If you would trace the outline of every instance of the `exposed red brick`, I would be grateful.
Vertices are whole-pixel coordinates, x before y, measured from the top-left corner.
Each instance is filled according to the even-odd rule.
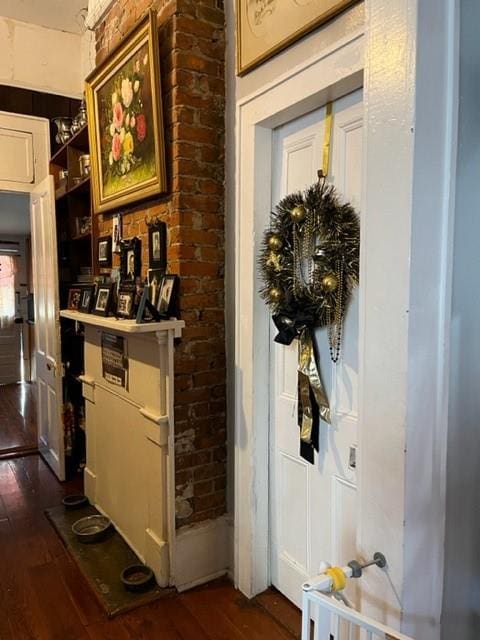
[[[145,274],[148,261],[148,229],[145,220],[158,216],[168,224],[168,270],[180,275],[180,312],[187,326],[175,354],[175,419],[177,435],[193,430],[194,452],[176,453],[176,484],[180,496],[185,487],[193,482],[192,516],[177,522],[179,526],[221,516],[226,509],[225,488],[226,481],[225,414],[224,240],[224,117],[225,95],[224,66],[225,39],[223,5],[216,0],[116,0],[96,30],[97,63],[106,58],[115,45],[152,7],[158,11],[159,33],[169,192],[158,199],[133,206],[123,217],[124,237],[140,236],[142,243],[142,256]],[[98,235],[108,235],[111,231],[111,215],[99,215],[96,220]],[[113,264],[118,267],[119,261],[116,255]]]

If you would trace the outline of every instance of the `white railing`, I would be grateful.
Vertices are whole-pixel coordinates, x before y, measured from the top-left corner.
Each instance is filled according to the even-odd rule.
[[[304,591],[302,609],[302,640],[413,640],[412,638],[381,624],[338,601],[333,597],[314,591]]]
[[[383,554],[377,552],[374,556],[372,561],[362,564],[352,561],[346,567],[332,567],[326,563],[322,563],[321,573],[303,584],[302,617],[302,633],[301,640],[415,640],[370,618],[352,608],[343,591],[349,579],[354,578],[360,578],[364,569],[374,564],[383,569],[386,565],[386,560]]]

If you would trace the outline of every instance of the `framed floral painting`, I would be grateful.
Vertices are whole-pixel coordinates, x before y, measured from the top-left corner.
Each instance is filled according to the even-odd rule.
[[[158,33],[155,12],[151,12],[89,76],[86,82],[90,150],[92,170],[91,174],[94,212],[98,213],[120,207],[144,198],[150,197],[166,190],[165,156],[158,43]]]
[[[236,8],[237,14],[237,74],[242,75],[248,72],[343,10],[358,0],[237,0]]]

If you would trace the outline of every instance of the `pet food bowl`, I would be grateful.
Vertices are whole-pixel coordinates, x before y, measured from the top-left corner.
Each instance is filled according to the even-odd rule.
[[[110,519],[102,515],[94,515],[82,518],[76,521],[72,526],[72,530],[80,542],[87,543],[98,542],[106,535],[111,525]]]
[[[80,494],[71,494],[66,496],[61,500],[66,509],[71,510],[80,508],[88,505],[90,503],[86,495]]]
[[[155,580],[153,572],[148,566],[140,564],[132,565],[124,569],[121,574],[121,580],[124,586],[128,591],[137,592],[141,592],[146,591],[152,587]]]

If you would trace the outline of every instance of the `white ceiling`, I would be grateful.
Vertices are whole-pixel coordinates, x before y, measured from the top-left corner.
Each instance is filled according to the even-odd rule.
[[[29,194],[0,192],[0,240],[2,235],[21,235],[30,234],[30,221],[29,198]]]
[[[87,11],[81,11],[87,8],[88,0],[0,0],[0,16],[10,18],[51,28],[79,34],[83,33],[85,29],[82,14],[84,17]]]

